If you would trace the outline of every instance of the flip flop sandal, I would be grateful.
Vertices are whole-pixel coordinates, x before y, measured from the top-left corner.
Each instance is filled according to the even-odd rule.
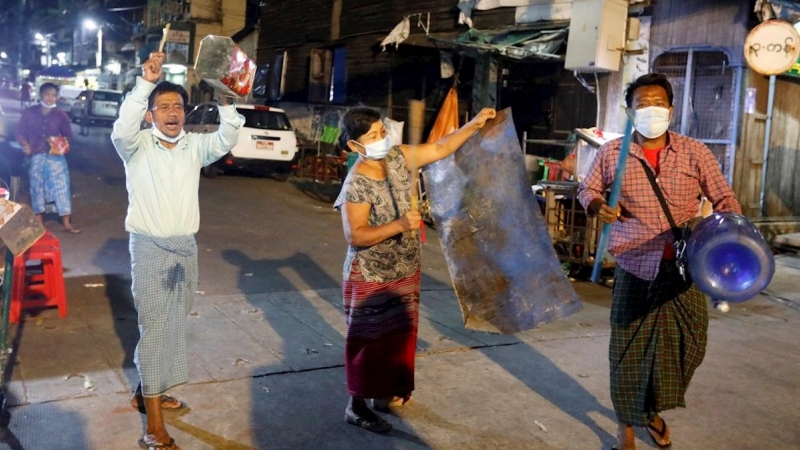
[[[660,430],[653,425],[652,423],[648,424],[647,428],[648,434],[655,445],[659,448],[663,449],[667,449],[671,447],[671,442],[664,444],[659,443],[655,436],[654,436],[652,432],[656,433],[659,439],[664,439],[666,432],[668,428],[665,420],[662,417],[662,427]]]
[[[159,449],[169,449],[174,448],[175,442],[173,438],[170,438],[170,441],[166,443],[148,443],[141,437],[138,441],[139,447],[146,450]]]
[[[367,418],[348,411],[345,414],[345,421],[349,424],[365,429],[365,430],[381,434],[387,433],[393,429],[393,426],[379,415],[375,415],[374,420],[371,420]]]
[[[74,228],[72,228],[68,229],[64,228],[64,231],[70,234],[78,234],[82,233],[82,230]]]
[[[176,411],[187,407],[186,403],[166,394],[161,394],[161,405],[163,411]],[[141,385],[139,385],[134,394],[136,405],[131,405],[142,414],[146,414],[146,410],[144,404],[144,398],[141,391]],[[177,406],[166,406],[171,404],[172,405],[177,404]]]

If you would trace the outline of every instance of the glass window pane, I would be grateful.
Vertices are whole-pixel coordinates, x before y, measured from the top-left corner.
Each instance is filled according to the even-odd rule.
[[[262,110],[238,108],[237,111],[245,117],[245,127],[251,128],[271,130],[291,130],[291,127],[287,117],[284,113]]]

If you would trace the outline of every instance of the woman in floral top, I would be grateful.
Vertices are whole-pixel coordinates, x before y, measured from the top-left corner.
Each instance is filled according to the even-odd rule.
[[[375,409],[386,410],[391,404],[404,404],[410,399],[414,386],[414,360],[416,348],[420,283],[420,248],[416,233],[422,220],[419,212],[411,209],[412,171],[446,157],[458,149],[496,113],[494,109],[484,109],[474,119],[458,130],[434,143],[418,145],[392,145],[378,111],[363,106],[349,111],[342,120],[340,146],[360,155],[350,172],[334,207],[341,211],[345,237],[349,245],[343,272],[343,294],[347,325],[345,364],[348,390],[351,397],[346,409],[345,421],[373,432],[386,433],[393,427],[367,406],[366,399],[372,399]]]

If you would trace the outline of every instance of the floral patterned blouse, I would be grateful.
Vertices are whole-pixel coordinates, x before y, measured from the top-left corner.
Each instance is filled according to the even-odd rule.
[[[367,203],[371,205],[368,223],[370,227],[381,226],[399,218],[410,210],[411,198],[411,175],[407,169],[404,156],[399,147],[394,146],[386,157],[387,175],[386,180],[375,180],[351,171],[344,182],[341,192],[334,205],[334,209],[341,210],[345,203]],[[409,232],[403,232],[370,247],[359,247],[349,246],[343,269],[343,279],[349,280],[353,262],[357,262],[364,280],[372,282],[383,282],[401,279],[413,275],[419,267],[420,246],[419,241]]]

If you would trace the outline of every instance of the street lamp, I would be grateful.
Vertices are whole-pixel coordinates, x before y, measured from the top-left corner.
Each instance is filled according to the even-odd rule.
[[[1,51],[3,52],[0,52],[0,59],[7,59],[8,57],[7,53],[5,51]]]
[[[97,29],[97,33],[98,49],[96,55],[96,66],[101,69],[102,65],[102,42],[103,34],[102,25],[98,25],[94,20],[90,19],[86,19],[83,23],[83,25],[87,30],[92,31]]]

